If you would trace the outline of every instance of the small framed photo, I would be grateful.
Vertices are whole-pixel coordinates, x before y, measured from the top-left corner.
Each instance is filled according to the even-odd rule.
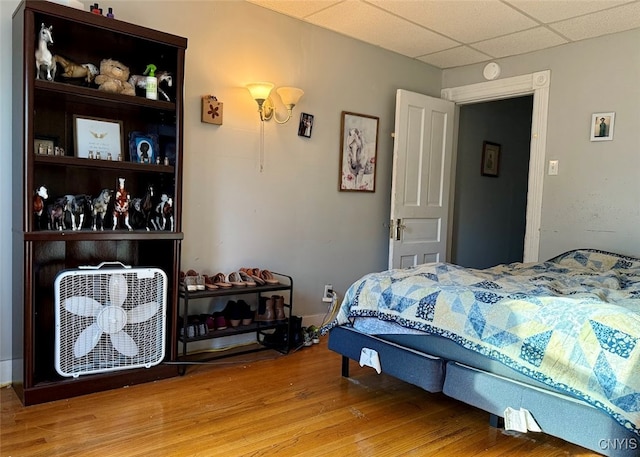
[[[314,116],[310,114],[306,113],[301,113],[299,127],[298,131],[298,135],[303,137],[310,138],[311,136],[313,125]]]
[[[85,117],[74,115],[75,143],[75,156],[82,158],[90,158],[107,160],[112,157],[114,159],[122,154],[123,145],[122,140],[122,122],[113,120]]]
[[[38,155],[55,155],[56,147],[56,142],[54,138],[48,137],[36,136],[34,140],[34,153]]]
[[[481,172],[481,176],[498,177],[499,173],[499,165],[501,145],[493,142],[484,141],[482,151]]]
[[[345,191],[375,192],[375,183],[379,118],[372,116],[342,111],[341,132],[339,191]]]
[[[155,163],[159,156],[158,136],[155,134],[139,132],[135,131],[130,133],[129,138],[129,153],[131,162],[152,164]]]
[[[596,113],[592,114],[590,141],[609,141],[613,139],[614,128],[615,112],[610,112],[606,113]]]

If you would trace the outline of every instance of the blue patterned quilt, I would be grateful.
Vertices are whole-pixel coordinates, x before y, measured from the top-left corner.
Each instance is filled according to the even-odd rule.
[[[497,360],[532,378],[583,400],[609,414],[625,427],[640,435],[640,259],[594,250],[574,250],[543,263],[501,265],[483,270],[470,269],[446,263],[427,264],[408,269],[388,271],[366,275],[350,287],[334,320],[324,328],[324,332],[335,326],[349,323],[351,318],[362,316],[374,317],[448,338],[467,348]]]

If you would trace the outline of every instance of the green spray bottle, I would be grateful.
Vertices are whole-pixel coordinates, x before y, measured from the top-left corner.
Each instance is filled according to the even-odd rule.
[[[143,74],[146,75],[146,98],[156,100],[158,99],[158,84],[157,79],[155,75],[156,67],[154,64],[148,64]]]

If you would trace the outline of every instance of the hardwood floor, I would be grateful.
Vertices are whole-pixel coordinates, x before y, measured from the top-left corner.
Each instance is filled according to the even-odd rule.
[[[185,376],[28,407],[22,406],[11,388],[1,388],[0,455],[4,457],[43,456],[260,456],[269,455],[292,456],[454,456],[594,456],[599,455],[550,436],[532,433],[521,435],[490,427],[486,413],[440,394],[433,394],[351,362],[351,379],[340,377],[340,356],[328,350],[324,337],[320,344],[283,356],[271,351],[222,360],[210,365],[189,367]]]

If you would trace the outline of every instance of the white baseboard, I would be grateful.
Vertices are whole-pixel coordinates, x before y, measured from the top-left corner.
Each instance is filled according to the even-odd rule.
[[[323,319],[324,319],[326,315],[324,314],[317,314],[315,315],[311,315],[303,316],[302,325],[304,327],[308,327],[312,325],[319,327],[323,324]]]
[[[12,380],[12,360],[4,360],[0,362],[0,388],[11,384]]]

